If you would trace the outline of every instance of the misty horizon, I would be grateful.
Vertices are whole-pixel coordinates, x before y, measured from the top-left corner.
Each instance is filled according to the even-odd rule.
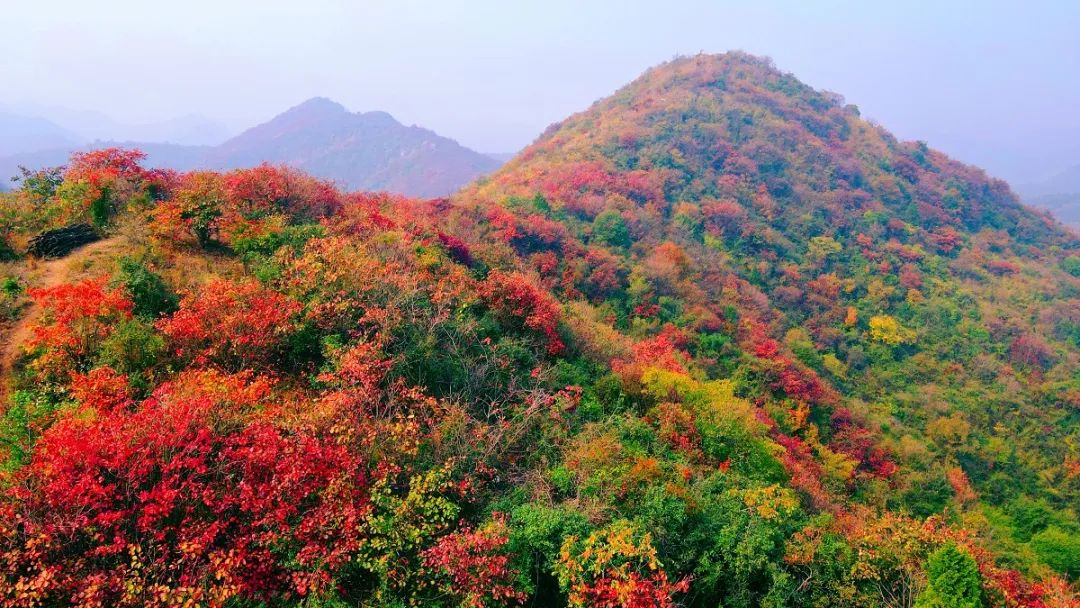
[[[117,0],[87,6],[59,0],[8,7],[12,24],[0,45],[8,60],[0,70],[0,81],[7,83],[0,105],[30,104],[99,112],[128,125],[155,123],[192,115],[220,124],[232,136],[312,97],[328,97],[354,112],[387,111],[403,124],[423,126],[482,153],[506,153],[524,148],[549,125],[582,110],[649,68],[677,56],[738,49],[767,57],[811,86],[836,92],[902,139],[919,140],[1009,181],[1038,180],[1080,163],[1080,82],[1068,76],[1080,65],[1080,7],[1065,1],[1041,1],[1020,9],[1003,2],[985,4],[977,13],[958,6],[925,5],[918,11],[838,2],[813,8],[782,0],[748,8],[727,3],[682,2],[657,12],[646,3],[576,5],[567,2],[507,7],[497,3],[372,3],[361,6],[326,0],[300,5],[288,2],[220,4],[201,1],[167,7]]]

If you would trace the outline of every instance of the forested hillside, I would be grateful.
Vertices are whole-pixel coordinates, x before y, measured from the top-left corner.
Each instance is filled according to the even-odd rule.
[[[1080,560],[1078,421],[1080,406],[1080,237],[1020,203],[1006,185],[919,144],[900,142],[834,95],[815,91],[760,58],[733,53],[676,59],[552,128],[498,172],[449,198],[419,200],[384,194],[338,192],[331,184],[280,166],[182,173],[146,168],[137,151],[111,149],[76,155],[64,170],[29,174],[17,192],[3,194],[4,276],[0,295],[8,342],[0,510],[0,606],[725,606],[1075,606]],[[30,235],[83,221],[109,240],[92,255],[75,254],[62,274],[24,255]]]

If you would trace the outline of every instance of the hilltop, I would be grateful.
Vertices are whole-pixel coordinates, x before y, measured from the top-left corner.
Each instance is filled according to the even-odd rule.
[[[571,298],[587,297],[603,316],[633,334],[676,328],[689,334],[689,348],[707,377],[724,377],[766,352],[795,363],[798,374],[772,380],[789,401],[795,421],[776,421],[786,432],[817,437],[851,415],[880,435],[877,444],[899,462],[899,473],[890,476],[890,490],[874,500],[924,516],[946,509],[986,519],[984,532],[1015,561],[1030,559],[1029,534],[1015,527],[1037,508],[1043,521],[1075,521],[1076,477],[1078,329],[1078,236],[1043,212],[1024,206],[1006,184],[917,142],[901,142],[835,94],[813,90],[762,58],[733,53],[683,58],[658,67],[594,106],[557,124],[496,173],[458,195],[459,202],[490,221],[477,231],[486,238],[505,236],[553,288]],[[717,327],[740,346],[707,347]],[[958,477],[972,486],[976,501],[957,488]]]

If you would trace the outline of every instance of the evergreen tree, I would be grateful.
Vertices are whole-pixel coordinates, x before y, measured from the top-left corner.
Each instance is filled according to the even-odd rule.
[[[980,575],[975,561],[970,554],[960,549],[953,544],[949,544],[932,553],[927,560],[926,568],[929,580],[927,588],[916,599],[915,608],[980,608],[984,606]]]

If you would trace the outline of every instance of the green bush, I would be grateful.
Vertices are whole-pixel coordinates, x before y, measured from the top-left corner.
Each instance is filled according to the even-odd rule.
[[[124,257],[119,260],[119,273],[115,281],[124,287],[133,301],[133,313],[149,319],[155,319],[165,314],[170,314],[177,309],[179,298],[158,275],[148,269],[143,261],[130,257]]]
[[[622,215],[615,211],[609,209],[597,215],[593,222],[593,236],[596,241],[617,247],[628,247],[631,243],[630,234]]]
[[[938,549],[928,557],[926,567],[928,582],[926,589],[916,599],[915,608],[979,608],[985,605],[981,587],[981,579],[976,562],[971,555],[951,544]]]
[[[1056,526],[1051,526],[1033,536],[1029,544],[1039,559],[1057,571],[1073,579],[1080,577],[1080,535],[1075,531],[1070,532]]]

